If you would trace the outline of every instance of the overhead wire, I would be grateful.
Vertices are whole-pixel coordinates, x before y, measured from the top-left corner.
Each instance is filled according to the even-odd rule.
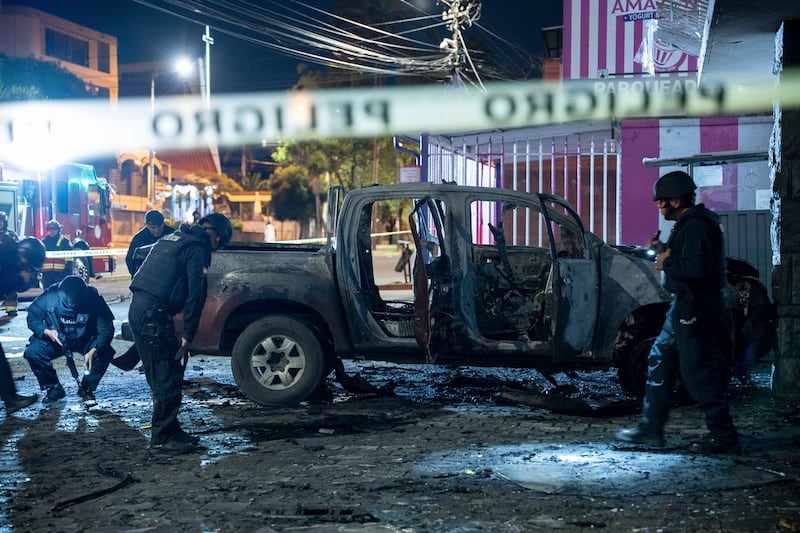
[[[312,63],[381,76],[416,75],[442,77],[452,73],[453,59],[439,45],[414,37],[424,32],[447,28],[444,21],[423,25],[418,23],[441,18],[441,13],[430,14],[406,0],[399,0],[400,4],[421,15],[368,24],[333,13],[302,0],[266,0],[262,2],[213,0],[133,0],[138,3],[195,23],[212,25],[215,31]],[[495,79],[514,76],[507,68],[473,59],[463,34],[458,32],[459,45],[479,85],[483,86],[481,73]],[[488,26],[477,23],[476,27],[521,56],[520,49],[492,31]],[[509,64],[519,65],[503,47],[495,50]],[[209,20],[201,23],[197,18]]]

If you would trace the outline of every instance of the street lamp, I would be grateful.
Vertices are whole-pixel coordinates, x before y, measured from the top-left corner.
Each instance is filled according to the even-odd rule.
[[[151,144],[149,154],[148,177],[147,186],[148,184],[148,200],[152,205],[153,209],[155,206],[155,169],[154,162],[155,152]],[[155,115],[155,73],[153,72],[151,76],[151,123],[154,119]]]

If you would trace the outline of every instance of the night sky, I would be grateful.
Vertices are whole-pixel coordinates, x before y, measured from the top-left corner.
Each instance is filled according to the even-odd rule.
[[[264,46],[249,43],[243,39],[214,30],[215,23],[198,16],[194,22],[130,0],[1,0],[6,5],[19,4],[31,6],[97,30],[118,37],[119,64],[143,61],[170,60],[179,57],[199,57],[205,54],[205,46],[201,39],[205,24],[209,22],[215,43],[211,48],[212,92],[262,91],[286,89],[297,80],[296,66],[302,60]],[[540,28],[562,24],[561,2],[550,0],[529,0],[522,2],[507,0],[486,0],[483,6],[480,24],[488,30],[530,53],[543,55],[543,46]],[[308,3],[326,10],[331,2],[319,0]],[[428,8],[438,13],[443,8],[428,0]],[[464,34],[468,42],[479,30],[469,29]],[[151,5],[162,7],[168,6],[166,1],[152,0]],[[511,44],[499,43],[498,46],[511,48]],[[509,60],[514,62],[514,53],[508,53]],[[427,0],[416,0],[418,4],[425,4]]]

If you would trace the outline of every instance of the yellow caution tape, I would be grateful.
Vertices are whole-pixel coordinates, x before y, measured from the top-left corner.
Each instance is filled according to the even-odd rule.
[[[115,256],[126,255],[129,249],[97,249],[83,250],[73,249],[75,250],[61,251],[46,251],[46,258],[63,258],[82,257]]]
[[[600,119],[644,117],[729,115],[771,111],[776,103],[788,108],[800,108],[800,74],[784,71],[779,79],[730,79],[722,81],[703,80],[699,87],[694,79],[650,78],[609,81],[520,82],[487,84],[485,91],[439,86],[346,89],[300,92],[276,92],[213,96],[210,109],[198,97],[165,97],[156,99],[152,112],[150,99],[132,99],[113,103],[93,100],[12,102],[0,105],[0,160],[16,162],[79,160],[88,156],[112,154],[131,146],[143,146],[157,150],[190,148],[212,144],[224,146],[251,144],[290,138],[361,137],[407,134],[476,131]]]

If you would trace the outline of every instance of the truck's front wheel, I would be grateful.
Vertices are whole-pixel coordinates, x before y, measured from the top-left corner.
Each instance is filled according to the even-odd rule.
[[[324,378],[325,358],[318,337],[310,326],[296,318],[284,315],[265,317],[253,323],[244,330],[234,345],[231,362],[234,378],[243,393],[250,399],[262,405],[275,405],[296,404],[310,396]]]

